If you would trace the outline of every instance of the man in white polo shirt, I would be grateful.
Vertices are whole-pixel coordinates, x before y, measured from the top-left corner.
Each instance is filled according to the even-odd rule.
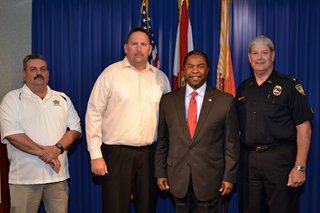
[[[10,193],[11,213],[34,213],[38,212],[39,205],[42,199],[47,212],[68,212],[68,186],[67,179],[69,178],[68,161],[66,151],[73,142],[79,138],[81,133],[80,120],[69,97],[62,93],[51,89],[48,85],[49,76],[46,59],[40,55],[27,55],[23,61],[23,74],[24,84],[22,88],[11,91],[3,98],[0,108],[1,136],[2,143],[7,144],[8,157],[10,162],[9,173],[9,187]]]

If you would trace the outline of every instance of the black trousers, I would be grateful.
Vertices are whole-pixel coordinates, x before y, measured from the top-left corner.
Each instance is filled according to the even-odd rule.
[[[140,213],[151,213],[155,212],[156,206],[156,199],[157,195],[154,174],[154,145],[142,147],[135,147],[116,145],[108,145],[102,144],[102,150],[103,156],[108,168],[108,174],[104,175],[102,186],[102,212],[107,213],[126,213],[130,212],[131,195],[133,197],[133,201],[135,208],[135,212]]]
[[[190,178],[189,185],[187,193],[185,197],[183,198],[178,198],[173,196],[173,199],[175,203],[176,213],[220,213],[221,211],[221,200],[219,196],[218,198],[211,200],[205,201],[201,201],[197,199],[194,193],[192,181],[191,176]]]
[[[287,143],[278,146],[274,149],[261,152],[256,152],[243,147],[241,150],[240,175],[240,186],[239,213],[293,213],[297,212],[298,206],[297,207],[299,189],[290,187],[287,186],[288,176],[294,166],[296,154],[296,143]]]

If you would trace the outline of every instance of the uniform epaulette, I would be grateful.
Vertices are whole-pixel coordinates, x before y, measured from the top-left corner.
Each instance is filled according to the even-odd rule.
[[[281,77],[289,80],[295,84],[297,83],[297,79],[292,76],[282,73],[277,72],[277,74]]]

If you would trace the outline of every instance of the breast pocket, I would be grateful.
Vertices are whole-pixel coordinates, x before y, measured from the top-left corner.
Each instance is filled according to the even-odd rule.
[[[264,113],[268,118],[273,120],[273,121],[277,122],[277,119],[281,118],[283,116],[288,113],[288,111],[287,107],[283,102],[283,100],[275,98],[270,98],[269,100],[265,101],[264,108]]]
[[[162,91],[160,87],[158,86],[152,86],[150,89],[150,93],[151,101],[157,103],[159,103],[162,96]]]

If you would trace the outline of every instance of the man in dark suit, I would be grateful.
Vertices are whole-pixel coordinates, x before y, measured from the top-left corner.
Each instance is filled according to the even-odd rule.
[[[207,55],[200,51],[191,51],[186,56],[184,60],[184,76],[187,82],[186,86],[176,90],[163,96],[160,103],[159,125],[158,140],[155,156],[155,175],[157,178],[157,184],[161,190],[170,190],[175,202],[177,213],[192,212],[220,212],[220,198],[225,195],[231,192],[237,175],[239,155],[239,135],[238,122],[233,97],[230,95],[209,87],[206,83],[208,72],[209,63]],[[193,110],[196,112],[195,121],[190,121],[194,115]]]

